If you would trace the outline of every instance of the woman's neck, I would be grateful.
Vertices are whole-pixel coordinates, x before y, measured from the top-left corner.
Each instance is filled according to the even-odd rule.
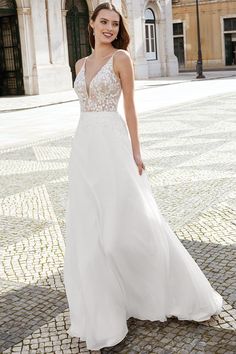
[[[111,54],[115,49],[112,45],[108,45],[102,46],[100,45],[96,46],[96,44],[93,52],[93,55],[95,59],[101,59],[105,58]]]

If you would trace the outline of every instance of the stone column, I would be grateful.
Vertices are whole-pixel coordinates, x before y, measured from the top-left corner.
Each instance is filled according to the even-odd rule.
[[[21,48],[23,68],[23,77],[25,93],[26,95],[30,95],[37,94],[38,92],[36,65],[35,51],[33,37],[32,33],[31,8],[17,8],[18,19],[20,36]]]
[[[160,68],[161,76],[167,76],[167,67],[166,48],[166,35],[165,37],[166,20],[162,18],[158,21],[159,35],[159,56]]]
[[[45,1],[31,0],[31,11],[32,33],[32,37],[34,45],[35,65],[35,78],[37,81],[37,94],[44,93],[48,92],[48,79],[50,83],[49,77],[50,69],[50,60],[48,40],[47,22],[46,17]]]
[[[63,43],[63,33],[62,22],[61,5],[59,1],[55,0],[52,0],[48,1],[48,19],[49,41],[49,45],[51,62],[54,64],[64,64],[65,62],[64,50]]]
[[[134,62],[135,78],[138,79],[148,79],[148,68],[146,59],[145,54],[145,47],[144,28],[142,18],[142,12],[143,4],[135,0],[131,0],[131,3],[129,7],[133,11],[129,11],[129,25],[133,34],[131,38],[131,44],[132,58]]]
[[[48,6],[48,9],[45,8],[45,1],[37,0],[31,0],[32,26],[32,33],[35,49],[36,71],[38,86],[38,94],[67,90],[72,88],[72,83],[70,69],[64,54],[63,38],[62,23],[60,3],[56,0],[51,0],[47,2]]]
[[[170,0],[165,0],[165,36],[166,56],[166,75],[169,76],[173,76],[178,75],[178,61],[175,55],[174,56],[173,35],[172,14],[172,1]]]
[[[62,14],[60,1],[56,0],[51,0],[47,2],[48,6],[47,13],[48,33],[49,41],[49,49],[51,66],[51,84],[55,87],[55,91],[61,91],[70,89],[72,86],[72,81],[71,70],[68,63],[68,50],[67,41],[66,20],[65,16],[62,15],[67,13],[64,9]]]
[[[45,4],[45,1],[33,0],[31,0],[31,9],[33,29],[33,35],[35,46],[35,50],[36,62],[37,66],[44,65],[49,65],[50,63],[49,50],[49,42],[47,24]]]
[[[65,64],[66,62],[69,66],[69,58],[68,49],[67,32],[66,21],[66,17],[68,10],[61,10],[62,16],[62,24],[63,40],[64,52]]]

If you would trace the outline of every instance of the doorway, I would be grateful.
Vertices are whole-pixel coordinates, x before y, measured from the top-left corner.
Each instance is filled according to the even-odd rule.
[[[14,1],[9,1],[7,2],[3,2],[3,5],[0,4],[0,96],[19,95],[24,95],[23,73],[20,41],[18,23],[17,15],[16,10],[16,6]]]
[[[225,65],[236,65],[236,17],[234,18],[228,18],[224,19],[224,31],[225,49]]]
[[[75,69],[75,64],[77,60],[90,54],[91,50],[89,42],[88,29],[89,17],[89,13],[87,4],[85,0],[66,0],[66,9],[68,10],[66,18],[67,34],[69,61],[70,69],[71,67],[73,82],[76,76]]]
[[[225,34],[225,64],[228,65],[236,65],[236,37],[234,41],[231,34]]]
[[[178,60],[178,63],[180,68],[184,67],[185,63],[184,54],[184,38],[182,37],[177,37],[175,38],[174,39],[174,53]]]
[[[185,62],[184,43],[184,38],[183,23],[181,22],[177,22],[179,23],[173,23],[173,35],[174,49],[174,53],[178,60],[179,68],[183,68],[185,66]]]

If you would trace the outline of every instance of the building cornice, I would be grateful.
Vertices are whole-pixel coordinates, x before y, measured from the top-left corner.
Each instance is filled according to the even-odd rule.
[[[185,7],[196,6],[196,0],[191,0],[183,3],[181,0],[172,0],[172,7],[176,8],[179,7]],[[222,5],[224,3],[236,3],[236,0],[201,0],[199,1],[199,5],[203,5],[218,4]]]

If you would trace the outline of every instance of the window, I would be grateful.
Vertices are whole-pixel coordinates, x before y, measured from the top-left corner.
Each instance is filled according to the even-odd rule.
[[[236,31],[236,18],[226,18],[228,19],[224,19],[224,31]]]
[[[148,8],[145,12],[145,34],[146,52],[146,56],[147,60],[156,60],[157,58],[157,54],[156,35],[156,31],[155,16],[152,10]]]
[[[183,35],[183,23],[174,23],[173,26],[173,32],[174,36],[181,35]]]

